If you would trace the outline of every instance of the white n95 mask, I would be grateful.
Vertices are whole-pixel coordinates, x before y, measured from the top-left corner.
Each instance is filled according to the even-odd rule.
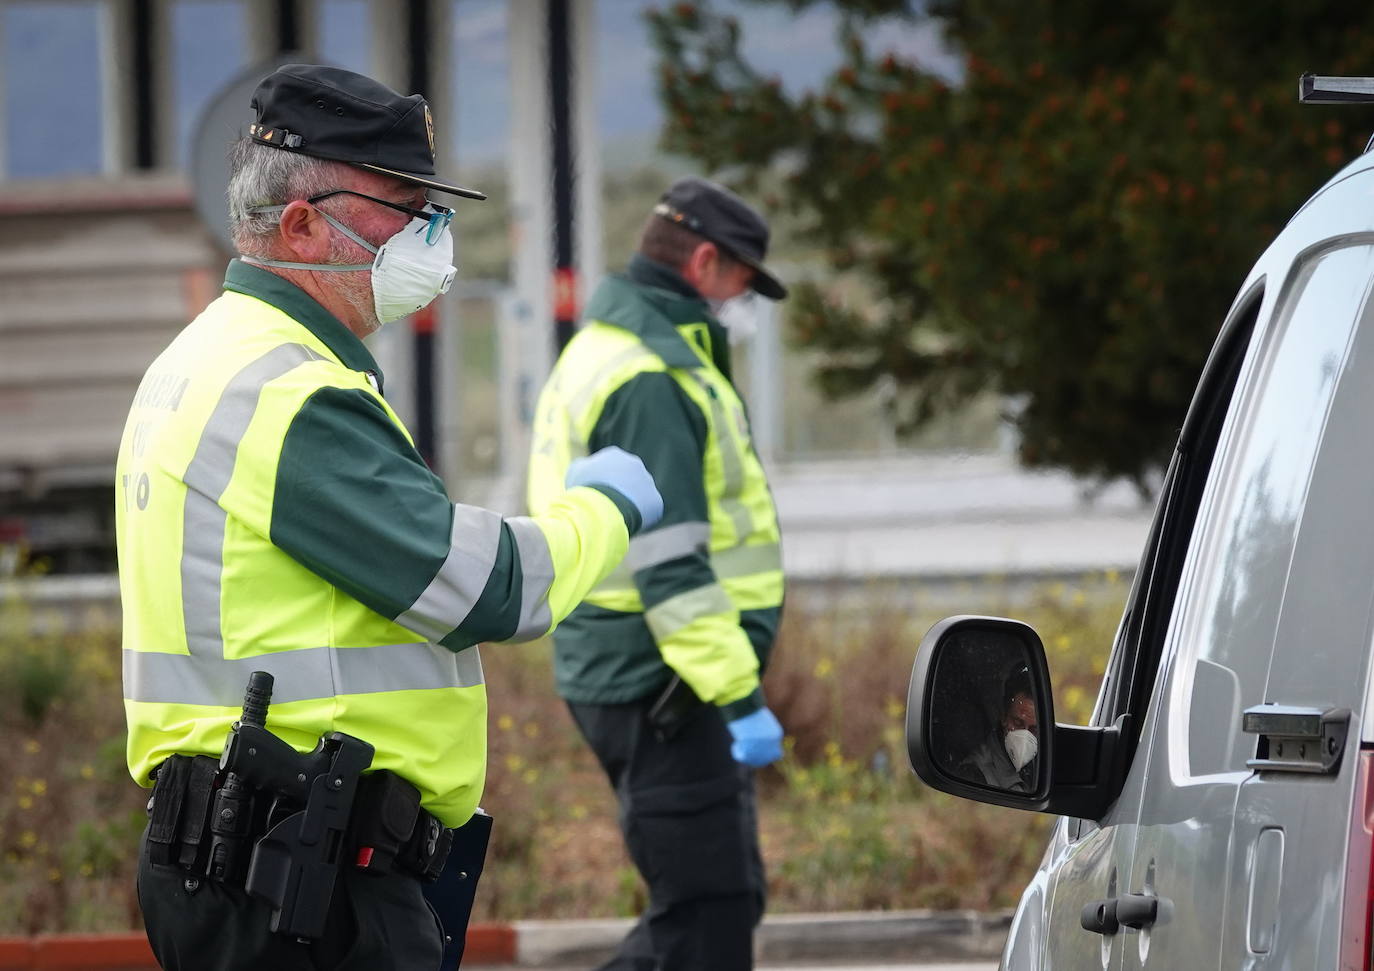
[[[398,319],[425,307],[439,295],[448,291],[456,275],[456,269],[452,264],[453,242],[450,230],[446,225],[437,234],[431,233],[431,220],[416,217],[377,249],[326,213],[321,212],[328,222],[354,241],[376,255],[371,267],[374,307],[379,321],[383,323]]]
[[[1020,729],[1006,733],[1004,740],[1005,749],[1014,767],[1018,772],[1038,755],[1038,738],[1028,730]]]
[[[329,272],[372,271],[371,282],[375,312],[380,323],[390,322],[426,307],[439,295],[449,290],[456,275],[456,267],[452,265],[453,247],[452,235],[446,223],[435,232],[435,220],[416,217],[379,247],[375,247],[327,213],[317,209],[330,225],[376,256],[371,264],[310,264],[243,257],[245,261],[262,265]],[[267,206],[253,211],[265,212],[280,210],[285,206]]]
[[[708,300],[708,304],[717,319],[725,329],[731,345],[738,345],[749,341],[757,334],[760,324],[760,316],[764,311],[762,300],[751,290],[723,301],[715,300]]]

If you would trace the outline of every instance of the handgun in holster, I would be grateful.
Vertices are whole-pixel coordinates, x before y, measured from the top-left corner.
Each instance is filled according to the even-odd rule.
[[[313,752],[300,753],[265,728],[274,678],[266,672],[251,673],[241,717],[232,727],[219,763],[224,782],[215,794],[212,812],[208,875],[232,883],[243,873],[246,892],[266,900],[272,906],[271,931],[308,941],[322,936],[336,879],[344,858],[346,832],[360,776],[372,763],[374,746],[338,731],[322,737]],[[250,836],[265,829],[265,834],[253,844]]]

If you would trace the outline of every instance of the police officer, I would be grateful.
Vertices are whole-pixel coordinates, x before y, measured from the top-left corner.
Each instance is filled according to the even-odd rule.
[[[266,727],[302,753],[331,731],[354,736],[376,748],[368,778],[396,782],[387,792],[410,794],[374,819],[356,805],[351,823],[413,834],[461,826],[474,813],[484,780],[486,699],[476,643],[543,636],[622,560],[630,535],[656,521],[662,501],[638,458],[606,449],[575,465],[537,518],[511,518],[451,500],[385,398],[383,376],[361,337],[428,304],[453,281],[451,210],[429,199],[429,191],[477,200],[483,195],[436,176],[430,108],[359,74],[327,67],[289,64],[263,80],[252,99],[257,119],[232,150],[228,200],[238,258],[229,265],[222,295],[180,333],[150,366],[131,408],[117,461],[117,535],[124,628],[124,675],[129,769],[137,782],[155,787],[137,886],[153,951],[164,967],[197,969],[438,968],[444,939],[413,868],[368,869],[370,852],[343,858],[322,936],[302,940],[271,932],[268,906],[238,881],[206,877],[206,799],[223,782],[216,765],[252,670],[271,673],[276,681]],[[427,838],[417,850],[431,866],[438,842]]]
[[[751,440],[746,413],[731,379],[730,343],[722,320],[746,322],[740,306],[748,293],[779,300],[787,291],[763,265],[769,230],[755,210],[717,184],[691,177],[672,184],[653,209],[626,273],[603,280],[587,306],[584,325],[564,351],[539,400],[529,478],[529,505],[537,515],[554,507],[567,469],[582,456],[613,444],[641,456],[663,491],[665,514],[658,528],[635,536],[624,565],[594,589],[554,635],[557,686],[618,795],[627,849],[650,889],[647,909],[606,968],[729,971],[751,967],[752,933],[764,910],[765,882],[759,851],[751,770],[781,757],[782,728],[765,703],[759,680],[777,629],[783,596],[778,527],[773,500]]]

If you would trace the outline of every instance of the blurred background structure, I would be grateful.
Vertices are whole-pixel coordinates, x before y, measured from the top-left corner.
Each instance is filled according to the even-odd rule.
[[[566,327],[603,268],[621,265],[657,192],[675,175],[708,169],[698,160],[661,151],[663,80],[645,11],[661,4],[636,0],[0,0],[0,550],[0,576],[24,559],[63,579],[62,592],[112,596],[113,458],[128,403],[146,363],[216,293],[228,252],[201,213],[220,199],[225,118],[246,124],[252,83],[283,58],[333,62],[430,98],[440,136],[440,166],[490,193],[488,203],[461,203],[456,224],[461,282],[427,314],[391,325],[373,339],[397,407],[456,498],[517,512],[530,400],[555,355],[558,320]],[[1062,471],[1025,472],[1016,461],[1017,434],[1002,417],[1007,400],[991,392],[971,397],[900,438],[888,378],[840,400],[826,400],[812,379],[815,354],[784,338],[784,321],[771,319],[736,353],[758,440],[778,493],[789,573],[802,580],[1040,575],[1133,566],[1148,518],[1138,490],[1121,484],[1087,489]],[[743,51],[789,93],[803,92],[844,67],[839,14],[823,5],[720,3],[742,25]],[[881,17],[863,22],[865,43],[958,83],[963,67],[930,23]],[[778,229],[773,262],[790,278],[826,271],[818,251],[792,230],[787,213],[772,213]]]

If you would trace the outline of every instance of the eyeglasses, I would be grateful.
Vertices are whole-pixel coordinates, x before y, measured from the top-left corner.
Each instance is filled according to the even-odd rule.
[[[425,239],[427,245],[434,245],[440,238],[452,219],[455,210],[427,201],[426,208],[420,209],[378,198],[353,190],[339,189],[317,195],[306,200],[312,204],[333,196],[344,194],[356,196],[407,214],[413,218],[428,220]]]

